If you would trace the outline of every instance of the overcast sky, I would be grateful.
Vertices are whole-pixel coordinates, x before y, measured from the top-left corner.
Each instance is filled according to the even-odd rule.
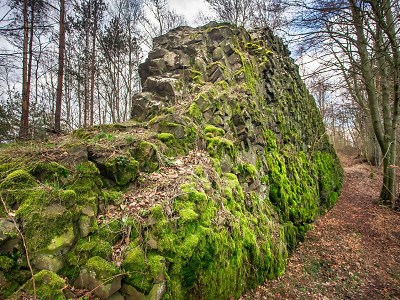
[[[171,9],[175,10],[178,14],[184,15],[189,23],[192,25],[195,19],[201,11],[206,12],[208,11],[208,7],[205,1],[203,0],[168,0]]]

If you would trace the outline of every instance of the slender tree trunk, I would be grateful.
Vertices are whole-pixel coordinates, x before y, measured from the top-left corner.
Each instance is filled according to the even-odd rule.
[[[87,13],[85,23],[85,66],[84,87],[84,127],[88,127],[89,123],[90,106],[89,101],[90,103],[89,94],[89,50],[90,28],[91,6],[91,1],[89,0],[88,2]]]
[[[95,79],[95,75],[96,47],[97,30],[98,24],[97,25],[98,20],[98,15],[97,17],[98,11],[98,0],[94,0],[94,18],[92,43],[92,47],[91,68],[91,78],[90,99],[90,125],[94,125],[94,97]]]
[[[388,98],[387,83],[383,82],[382,91],[382,118],[379,109],[379,98],[377,94],[376,75],[373,70],[372,64],[368,54],[367,47],[368,43],[364,33],[363,16],[355,0],[349,0],[351,8],[353,21],[356,30],[357,46],[357,50],[360,57],[361,75],[364,81],[374,133],[377,139],[383,155],[383,169],[384,175],[380,198],[385,203],[394,203],[397,198],[396,183],[396,176],[394,167],[396,162],[396,131],[399,115],[399,99],[394,98],[393,113],[390,110],[390,105]],[[389,37],[391,32],[390,28],[384,28],[385,32]],[[393,55],[395,63],[396,55],[399,50],[395,49]],[[384,70],[380,70],[380,77],[385,76]],[[379,67],[382,67],[383,61],[378,60]],[[375,11],[377,13],[376,6],[377,2],[373,2]],[[394,27],[393,21],[389,26]],[[379,43],[379,35],[376,42]],[[378,56],[383,55],[379,51]],[[390,6],[385,9],[390,9]],[[381,20],[383,19],[378,15]],[[393,42],[397,45],[396,41]]]
[[[64,65],[65,41],[65,0],[60,0],[60,9],[59,32],[59,47],[58,70],[58,75],[57,86],[56,101],[55,118],[55,122],[54,129],[57,133],[61,131],[61,115],[62,101],[63,87]]]
[[[20,127],[19,138],[24,139],[28,138],[29,122],[29,100],[28,77],[28,55],[29,33],[28,6],[28,0],[24,0],[23,5],[24,32],[23,43],[23,59],[22,90],[22,107],[21,120]]]
[[[56,108],[54,125],[54,129],[57,133],[61,131],[61,116],[62,96],[63,92],[64,72],[64,64],[65,42],[65,0],[60,0],[60,30],[59,34],[60,34],[58,46],[58,70],[57,85],[56,104]]]

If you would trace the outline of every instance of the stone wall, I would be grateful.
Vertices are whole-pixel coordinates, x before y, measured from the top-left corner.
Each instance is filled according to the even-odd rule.
[[[309,95],[286,46],[267,29],[249,31],[226,24],[212,23],[200,28],[181,27],[155,39],[153,49],[139,70],[144,91],[133,98],[132,120],[126,123],[94,127],[57,140],[54,145],[18,146],[19,158],[14,157],[15,148],[2,149],[0,161],[1,193],[8,212],[14,215],[25,238],[39,285],[40,299],[62,299],[78,295],[72,288],[63,289],[56,273],[66,279],[70,287],[93,289],[96,296],[103,299],[224,299],[239,297],[244,291],[284,272],[287,257],[297,246],[316,217],[333,206],[339,195],[342,182],[342,171],[334,150],[330,144],[313,98]],[[0,295],[7,296],[20,287],[13,297],[32,292],[30,277],[20,237],[3,207],[0,211]],[[50,297],[45,287],[54,284]]]

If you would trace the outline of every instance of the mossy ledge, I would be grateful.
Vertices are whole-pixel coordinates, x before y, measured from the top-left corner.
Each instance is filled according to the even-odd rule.
[[[222,299],[238,298],[246,290],[284,273],[287,256],[294,251],[315,219],[334,205],[339,195],[343,178],[342,170],[334,150],[330,144],[317,109],[282,41],[266,29],[249,32],[228,24],[211,23],[201,28],[181,27],[155,39],[154,48],[139,69],[144,91],[133,98],[132,121],[77,130],[73,134],[44,142],[16,144],[0,148],[0,192],[9,212],[13,213],[20,229],[25,236],[34,271],[39,299],[64,299],[74,297],[68,286],[91,289],[100,285],[93,293],[100,299]],[[20,237],[5,209],[0,207],[0,298],[18,299],[19,295],[32,295],[32,283]]]

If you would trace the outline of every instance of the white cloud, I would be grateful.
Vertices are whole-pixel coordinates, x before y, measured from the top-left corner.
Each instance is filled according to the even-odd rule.
[[[192,24],[193,24],[196,18],[200,12],[207,13],[205,14],[209,13],[209,9],[208,6],[204,0],[168,0],[170,8],[174,10],[179,14],[184,15],[191,25]]]

